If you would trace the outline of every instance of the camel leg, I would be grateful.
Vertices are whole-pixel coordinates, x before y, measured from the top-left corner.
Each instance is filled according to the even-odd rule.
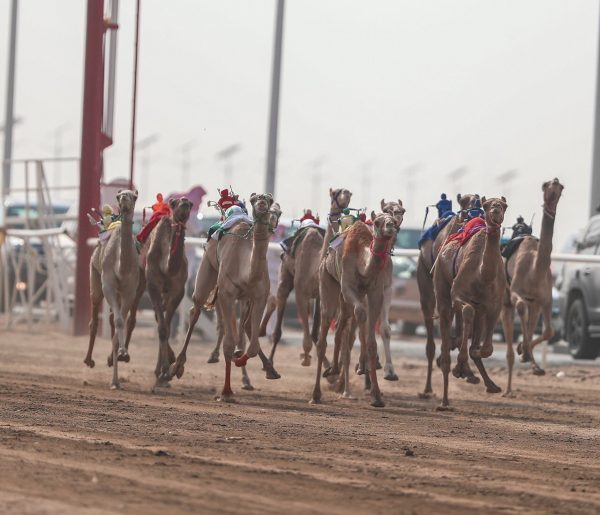
[[[334,351],[331,365],[324,370],[323,377],[329,378],[340,374],[340,352],[343,352],[343,348],[344,342],[347,337],[345,330],[347,326],[348,319],[352,316],[352,306],[346,303],[342,297],[339,298],[340,307],[335,328],[334,343]]]
[[[425,324],[427,340],[426,341],[426,355],[428,362],[426,381],[424,391],[418,395],[422,398],[430,398],[433,392],[431,383],[434,357],[436,348],[434,337],[434,322],[435,300],[435,295],[432,278],[426,269],[425,264],[420,261],[417,271],[417,279],[420,295],[420,302]]]
[[[551,306],[544,310],[544,327],[543,334],[535,340],[532,338],[539,320],[541,309],[539,305],[533,305],[530,310],[530,315],[528,331],[530,336],[528,352],[531,364],[531,369],[534,375],[544,375],[545,371],[538,365],[533,354],[533,347],[546,338],[543,337],[547,334],[552,334],[552,329],[548,330],[548,324],[550,324],[551,310]],[[525,350],[523,355],[527,354]]]
[[[360,346],[359,365],[359,369],[362,369],[364,377],[364,388],[365,392],[370,392],[371,388],[371,382],[369,358],[368,344],[367,339],[366,324],[359,325],[357,321],[358,331]],[[359,376],[362,373],[358,372]]]
[[[156,382],[155,386],[166,386],[165,376],[167,376],[170,364],[169,365],[167,348],[168,344],[168,328],[165,320],[164,309],[162,294],[162,285],[152,281],[148,281],[148,291],[154,309],[155,315],[158,325],[159,349],[156,368],[155,369]],[[160,277],[161,274],[148,272],[147,277]]]
[[[391,336],[391,328],[389,322],[389,314],[392,298],[392,287],[390,286],[384,290],[383,302],[381,314],[381,335],[383,343],[385,358],[384,375],[384,379],[390,381],[397,381],[398,377],[394,369],[392,361],[390,344]]]
[[[473,376],[473,374],[468,364],[469,356],[469,340],[473,331],[473,328],[475,313],[474,307],[465,302],[455,301],[454,312],[460,312],[461,326],[462,327],[460,344],[458,357],[457,358],[457,363],[452,371],[453,375],[458,378],[467,378]]]
[[[235,336],[237,329],[235,317],[235,297],[220,291],[220,296],[217,302],[223,315],[224,332],[223,347],[223,353],[225,364],[225,379],[223,389],[219,400],[229,402],[233,400],[233,392],[231,388],[231,362],[233,358],[235,346]]]
[[[515,308],[520,320],[523,341],[517,345],[517,351],[520,356],[521,354],[521,361],[524,362],[529,361],[527,354],[529,347],[529,343],[530,337],[528,329],[529,325],[529,310],[526,302],[515,294],[511,294],[511,301]]]
[[[264,315],[261,322],[259,336],[262,337],[266,336],[267,332],[267,326],[269,322],[272,315],[276,308],[276,299],[274,295],[269,295],[267,302],[267,304]]]
[[[292,275],[282,267],[280,270],[278,287],[276,297],[276,324],[273,333],[273,344],[269,355],[269,359],[273,364],[275,351],[278,344],[281,339],[283,317],[287,299],[294,286],[294,280]]]
[[[175,375],[180,379],[184,372],[187,349],[194,329],[205,303],[216,284],[217,280],[217,272],[211,265],[208,259],[203,259],[197,274],[194,292],[192,297],[193,305],[190,311],[190,321],[184,344],[175,362],[169,367],[169,375],[171,378]]]
[[[501,388],[494,383],[489,376],[483,364],[482,358],[486,358],[492,355],[493,349],[493,333],[497,320],[497,315],[489,315],[484,321],[478,321],[480,326],[483,325],[485,328],[485,336],[483,346],[479,347],[480,334],[474,335],[473,342],[470,351],[470,355],[477,367],[484,381],[488,393],[501,393]]]
[[[211,353],[207,361],[209,363],[215,363],[219,362],[220,352],[224,334],[224,326],[222,320],[222,315],[219,311],[218,305],[216,308],[216,321],[217,337],[217,341],[215,347]]]
[[[115,279],[107,274],[102,274],[102,287],[105,298],[111,307],[112,311],[115,316],[115,323],[116,329],[112,339],[113,376],[111,385],[111,389],[120,389],[120,385],[118,377],[118,359],[119,355],[127,354],[124,344],[125,340],[124,321],[121,307],[121,299],[117,291],[117,285]]]
[[[302,287],[296,287],[296,302],[298,311],[298,315],[301,321],[303,332],[303,340],[302,344],[303,348],[303,352],[300,357],[302,359],[301,364],[303,366],[310,366],[311,362],[311,357],[310,353],[312,349],[313,343],[310,332],[310,322],[309,318],[310,306],[310,296],[306,293]]]
[[[95,365],[92,355],[97,334],[99,311],[102,303],[103,297],[101,279],[101,274],[91,267],[90,272],[90,281],[91,303],[92,307],[91,312],[91,319],[89,325],[89,341],[88,350],[84,362],[88,367],[93,368]]]
[[[146,286],[144,271],[141,269],[139,270],[140,276],[136,293],[133,303],[128,315],[127,322],[127,330],[125,346],[127,350],[128,350],[132,335],[134,328],[135,330],[137,312],[140,300],[145,290]]]
[[[172,319],[181,302],[185,293],[184,288],[179,291],[172,294],[174,295],[167,301],[165,311],[165,322],[167,331],[166,348],[165,348],[168,364],[163,372],[163,379],[169,382],[170,378],[169,371],[170,367],[176,360],[176,358],[173,350],[169,343]]]
[[[514,309],[511,303],[506,303],[503,305],[502,318],[503,327],[507,348],[506,354],[508,371],[508,381],[506,391],[503,395],[504,397],[508,397],[512,396],[512,383],[515,355],[513,346],[514,326]]]
[[[345,341],[345,344],[343,348],[342,361],[343,391],[341,395],[344,398],[352,398],[350,390],[349,370],[350,368],[351,353],[354,342],[356,331],[356,323],[354,317],[352,317]]]
[[[236,343],[236,349],[240,349],[242,353],[246,351],[246,318],[249,314],[246,310],[242,309],[242,316],[238,325],[238,340]],[[242,389],[248,391],[253,391],[254,389],[253,384],[252,386],[247,370],[247,366],[241,367],[242,377]]]
[[[371,382],[371,406],[376,407],[384,407],[385,403],[383,401],[381,392],[379,388],[377,377],[377,344],[375,331],[375,327],[382,310],[383,300],[382,296],[378,292],[372,291],[367,292],[368,312],[367,320],[361,323],[366,324],[367,342],[367,350],[369,362],[369,374]]]
[[[331,322],[335,316],[339,297],[339,284],[329,274],[324,268],[324,262],[322,262],[319,272],[320,280],[320,293],[321,323],[319,329],[319,336],[317,344],[317,355],[318,359],[316,373],[316,379],[312,395],[310,402],[311,404],[320,403],[322,398],[320,382],[322,368],[327,346],[327,335]]]

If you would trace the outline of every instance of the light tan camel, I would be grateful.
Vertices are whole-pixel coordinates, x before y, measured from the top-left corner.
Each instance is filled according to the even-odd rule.
[[[276,348],[281,338],[284,309],[290,292],[295,290],[298,313],[303,329],[303,352],[300,357],[302,366],[309,366],[311,362],[311,357],[310,353],[313,343],[316,343],[320,312],[318,296],[319,285],[318,272],[322,249],[325,241],[329,241],[338,229],[338,222],[343,209],[348,207],[352,194],[349,190],[341,188],[334,190],[330,188],[330,211],[328,217],[328,228],[325,238],[317,228],[305,228],[302,239],[297,245],[293,257],[288,253],[283,253],[280,267],[276,300],[277,319],[273,334],[273,344],[269,358],[272,362]],[[310,328],[309,320],[310,302],[314,298],[316,302],[315,306],[312,335]],[[265,334],[268,321],[272,311],[268,310],[261,324],[261,335]]]
[[[250,346],[245,354],[236,360],[236,365],[244,366],[249,358],[258,354],[261,358],[268,379],[276,379],[280,377],[260,348],[258,340],[258,329],[270,287],[266,257],[270,235],[277,225],[281,211],[278,204],[274,203],[271,195],[262,195],[252,194],[250,199],[253,209],[253,227],[242,220],[226,231],[219,242],[212,240],[208,245],[197,275],[193,299],[194,304],[190,311],[190,324],[184,345],[170,371],[171,376],[175,375],[180,378],[183,374],[187,350],[191,335],[202,309],[216,286],[216,301],[224,328],[223,349],[226,365],[226,380],[222,395],[224,401],[232,398],[230,382],[231,361],[235,352],[242,353],[241,344],[241,326],[250,334]],[[241,311],[240,330],[236,332],[236,319],[235,312],[236,300],[241,300]]]
[[[449,409],[448,390],[448,381],[451,361],[450,354],[452,346],[451,326],[455,316],[457,326],[461,328],[458,360],[452,372],[455,377],[463,378],[474,377],[468,363],[469,355],[475,363],[485,383],[488,393],[498,393],[502,390],[490,379],[481,360],[490,356],[493,351],[492,337],[494,329],[499,317],[506,286],[506,280],[503,261],[500,252],[500,231],[507,205],[504,197],[487,199],[482,197],[482,206],[485,213],[485,227],[474,235],[461,246],[457,240],[447,242],[441,250],[434,269],[434,285],[442,339],[440,363],[444,378],[444,391],[442,403],[439,409]]]
[[[113,316],[115,329],[112,335],[112,349],[113,375],[111,389],[120,389],[118,374],[118,361],[130,361],[126,343],[125,323],[136,301],[136,295],[140,282],[140,270],[132,227],[135,205],[138,196],[137,191],[120,190],[117,196],[121,219],[119,224],[114,228],[107,242],[99,245],[94,249],[90,262],[90,279],[92,310],[90,325],[90,337],[88,350],[84,363],[90,367],[95,365],[92,355],[98,323],[98,316],[103,297],[106,298]],[[134,326],[128,325],[128,335],[130,336]]]
[[[421,308],[427,335],[426,348],[426,353],[428,365],[425,388],[419,396],[423,398],[430,398],[433,392],[431,382],[436,347],[434,337],[434,322],[436,302],[433,281],[433,266],[444,243],[449,236],[455,233],[462,227],[466,212],[479,197],[475,194],[457,195],[460,211],[450,220],[433,241],[427,240],[421,244],[417,267],[417,280],[419,291]],[[467,379],[472,383],[475,379]]]
[[[389,322],[389,313],[391,305],[393,293],[392,288],[392,267],[389,267],[389,275],[386,280],[383,296],[383,302],[380,323],[380,329],[383,345],[385,357],[384,374],[384,380],[397,381],[398,377],[394,369],[391,356],[390,342],[391,338],[391,328]],[[383,198],[381,201],[381,209],[383,213],[390,214],[396,221],[398,229],[400,229],[405,211],[401,200],[386,202]]]
[[[179,199],[170,199],[171,215],[161,219],[151,232],[141,254],[145,259],[145,274],[148,291],[154,310],[158,326],[159,348],[157,363],[155,373],[157,386],[166,386],[170,380],[169,367],[175,360],[175,356],[169,342],[171,323],[173,316],[179,305],[185,293],[185,287],[188,275],[188,264],[184,249],[184,244],[186,225],[190,215],[192,204],[187,198],[183,197]]]
[[[317,348],[318,352],[318,365],[311,403],[319,403],[321,399],[320,376],[327,345],[327,335],[330,324],[340,307],[335,337],[336,347],[340,345],[348,323],[354,316],[359,327],[361,346],[361,355],[368,357],[371,386],[371,405],[377,407],[384,406],[376,375],[377,345],[375,334],[375,325],[381,313],[386,279],[389,275],[387,268],[391,267],[389,252],[395,241],[398,229],[396,220],[388,214],[380,214],[374,221],[373,233],[364,222],[357,221],[348,231],[342,244],[337,250],[331,249],[320,265],[319,275],[320,281],[321,321]],[[347,382],[349,377],[347,351],[343,355],[344,377]],[[347,383],[344,393],[349,395]]]
[[[507,346],[508,384],[505,396],[512,395],[512,375],[514,363],[513,334],[515,308],[520,318],[524,342],[517,347],[523,362],[531,361],[531,367],[534,374],[542,376],[545,372],[538,365],[533,356],[533,348],[542,341],[551,339],[554,333],[551,320],[552,312],[552,284],[551,263],[552,241],[557,205],[562,193],[563,185],[556,179],[543,183],[543,216],[540,236],[539,240],[531,236],[526,236],[512,255],[505,263],[508,285],[503,310],[503,326]],[[542,336],[532,339],[541,313],[544,325]]]

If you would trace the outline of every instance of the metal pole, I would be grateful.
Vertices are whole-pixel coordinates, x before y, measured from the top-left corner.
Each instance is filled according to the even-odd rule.
[[[597,63],[596,95],[595,116],[594,143],[593,152],[592,174],[590,188],[590,201],[589,210],[590,216],[597,214],[600,206],[600,31],[599,33]]]
[[[3,194],[8,195],[11,184],[11,165],[10,160],[12,157],[12,136],[14,120],[14,98],[15,78],[16,56],[17,18],[18,4],[18,0],[12,0],[11,11],[11,22],[9,40],[8,72],[7,79],[6,104],[5,116],[3,176]]]
[[[134,180],[135,149],[136,131],[137,99],[137,89],[138,67],[139,37],[140,5],[140,0],[137,0],[136,11],[135,49],[134,52],[134,66],[133,89],[132,112],[130,160],[130,188],[133,188]]]
[[[269,134],[267,153],[267,162],[265,192],[274,194],[275,190],[277,146],[278,124],[279,103],[282,49],[284,8],[285,0],[277,0],[275,36],[273,56],[272,81],[271,92]]]
[[[87,212],[90,207],[98,207],[100,203],[100,184],[102,172],[102,139],[101,134],[103,106],[103,66],[104,0],[88,0],[87,7],[86,46],[84,78],[83,110],[80,173],[79,216],[78,220],[76,282],[74,313],[74,334],[78,335],[87,334],[91,307],[89,290],[89,262],[92,250],[87,244],[87,240],[97,235],[87,219]]]

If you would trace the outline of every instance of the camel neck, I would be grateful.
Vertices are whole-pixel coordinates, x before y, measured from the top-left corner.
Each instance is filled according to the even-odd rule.
[[[328,217],[328,222],[326,232],[323,243],[321,253],[321,259],[326,255],[329,243],[334,235],[339,229],[339,219],[341,215],[342,211],[341,209],[333,205],[332,204]]]
[[[544,207],[544,211],[541,228],[540,238],[534,268],[536,273],[549,269],[551,264],[552,243],[555,217],[555,211],[553,212]]]
[[[253,228],[253,235],[252,250],[250,262],[250,276],[249,281],[252,283],[260,279],[267,270],[267,260],[266,258],[270,237],[269,225],[259,218],[255,220]]]
[[[176,221],[170,218],[171,229],[170,248],[167,267],[169,274],[171,274],[178,270],[183,265],[185,232],[185,223]]]
[[[136,254],[133,232],[133,222],[130,216],[123,215],[120,226],[120,259],[119,263],[120,271],[119,269],[121,275],[129,273],[137,257]]]
[[[498,260],[501,259],[500,248],[500,227],[487,225],[485,231],[485,242],[481,266],[480,270],[483,282],[487,284],[491,283],[495,278],[498,268]]]
[[[379,237],[375,236],[370,245],[370,254],[366,269],[366,274],[368,277],[384,268],[389,258],[390,249],[392,240],[389,238]]]

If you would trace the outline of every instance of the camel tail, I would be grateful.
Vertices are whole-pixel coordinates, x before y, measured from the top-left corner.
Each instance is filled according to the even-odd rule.
[[[313,324],[311,333],[311,337],[314,343],[316,344],[318,340],[321,316],[320,307],[320,299],[318,295],[315,302],[313,317]]]

